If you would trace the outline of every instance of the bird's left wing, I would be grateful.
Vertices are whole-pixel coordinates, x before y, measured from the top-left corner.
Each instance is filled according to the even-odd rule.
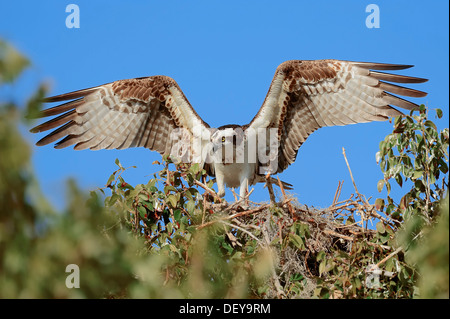
[[[388,92],[405,96],[416,97],[423,97],[427,93],[391,84],[384,81],[403,83],[419,83],[427,81],[424,79],[381,72],[372,70],[401,70],[412,66],[405,65],[342,61],[338,60],[293,60],[284,62],[278,67],[264,102],[257,114],[245,128],[254,130],[272,128],[276,130],[279,148],[277,152],[278,164],[276,172],[281,172],[294,162],[299,148],[309,135],[320,127],[386,120],[390,117],[403,114],[392,106],[411,110],[418,110],[418,105],[393,95]]]

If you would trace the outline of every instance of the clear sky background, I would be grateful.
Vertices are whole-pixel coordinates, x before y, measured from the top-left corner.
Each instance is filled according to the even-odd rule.
[[[84,1],[80,0],[58,1],[15,1],[0,2],[0,37],[10,42],[33,61],[33,67],[24,74],[16,85],[0,92],[6,98],[15,97],[18,103],[25,101],[41,80],[48,82],[54,95],[123,79],[163,74],[174,78],[201,117],[213,127],[229,124],[246,124],[253,118],[263,101],[277,66],[284,61],[292,59],[319,59],[330,58],[359,61],[414,64],[414,68],[399,72],[406,75],[429,78],[429,82],[411,86],[430,94],[414,102],[444,109],[444,118],[436,121],[439,129],[448,127],[449,43],[449,2],[443,0],[421,1],[193,1]],[[381,140],[393,130],[389,121],[341,127],[323,128],[312,134],[300,149],[296,162],[280,175],[281,179],[292,184],[300,202],[310,206],[325,207],[331,205],[339,180],[345,180],[340,199],[347,199],[354,191],[342,152],[344,146],[359,191],[369,197],[386,197],[386,192],[378,193],[376,185],[383,175],[374,158]],[[132,184],[145,183],[160,167],[150,165],[153,161],[162,159],[159,154],[142,148],[117,151],[75,151],[71,149],[56,150],[51,146],[33,148],[33,164],[44,191],[57,207],[63,207],[65,195],[65,179],[74,177],[82,188],[90,190],[103,186],[116,167],[113,161],[118,157],[124,166],[138,166],[123,176]],[[66,6],[71,3],[78,4],[80,11],[80,29],[66,28]],[[366,28],[366,5],[377,4],[380,10],[380,29]],[[255,201],[268,201],[267,191],[259,184],[250,198]],[[45,135],[28,133],[28,128],[23,128],[25,138],[33,144]],[[394,186],[392,194],[396,199],[406,191]],[[227,199],[232,199],[228,190]]]

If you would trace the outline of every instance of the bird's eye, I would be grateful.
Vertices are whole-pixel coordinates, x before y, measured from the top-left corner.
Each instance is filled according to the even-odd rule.
[[[222,142],[225,142],[225,136],[222,136]]]

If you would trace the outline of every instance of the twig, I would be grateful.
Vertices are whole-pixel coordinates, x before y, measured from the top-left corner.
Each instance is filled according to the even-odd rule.
[[[348,168],[353,185],[356,193],[360,200],[367,205],[369,205],[369,204],[363,197],[359,192],[357,188],[356,184],[354,180],[353,175],[348,162],[345,151],[345,148],[342,148],[344,158]],[[364,221],[366,221],[367,221],[367,219],[365,215],[363,214],[364,210],[358,210],[360,211],[361,219],[361,225],[364,230]],[[367,222],[366,223],[366,229],[368,225]]]
[[[242,228],[241,227],[234,224],[229,223],[223,220],[220,220],[219,222],[232,228],[236,228],[245,233],[257,241],[260,242],[260,239],[259,239],[250,232]]]
[[[240,199],[238,201],[237,196],[237,195],[234,190],[233,187],[231,190],[233,195],[235,199],[235,202],[225,209],[224,211],[228,211],[229,210],[235,206],[239,206],[237,205],[245,201],[248,205],[248,203],[259,204],[249,200],[250,195],[253,193],[254,189],[253,187],[250,191],[249,193],[247,190],[247,194],[243,197],[245,198],[240,198],[240,196],[239,197]]]
[[[335,203],[335,205],[341,204],[349,202],[353,200],[352,197],[353,199],[354,194],[352,194],[351,193],[350,198],[347,199],[340,202]]]
[[[240,200],[239,201],[236,193],[234,189],[235,188],[231,188],[231,191],[235,200],[235,202],[241,201]]]
[[[349,165],[346,155],[345,150],[346,149],[342,148],[343,153],[346,164],[348,168],[353,185],[358,196],[361,196],[358,190],[352,174],[352,172]]]
[[[198,226],[197,229],[201,229],[208,226],[220,221],[232,219],[243,216],[256,213],[261,211],[271,206],[271,204],[266,204],[259,207],[249,210],[237,213],[221,218],[216,219]],[[292,198],[284,200],[281,204],[283,204],[282,205],[293,200]]]
[[[286,199],[286,194],[283,186],[279,178],[279,176],[277,176],[278,184],[281,190],[283,197],[283,199]],[[291,216],[294,220],[296,219],[295,216],[294,210],[291,204],[291,203],[288,202],[287,204],[289,212],[290,212]]]
[[[270,181],[270,171],[265,177],[266,181],[266,185],[268,189],[270,197],[270,199],[271,203],[275,204],[276,203],[276,199],[274,193],[272,185]]]
[[[344,182],[343,180],[341,184],[341,181],[339,181],[338,184],[338,186],[335,193],[332,206],[334,206],[339,199],[342,188],[343,182]]]
[[[254,209],[245,211],[243,212],[237,213],[233,215],[228,216],[226,219],[230,219],[254,213],[265,209],[271,206],[271,204],[267,204],[263,205]],[[293,198],[290,198],[285,200],[280,204],[282,205],[287,203],[293,200]]]
[[[386,257],[381,260],[381,261],[376,264],[376,267],[378,267],[385,262],[395,255],[400,252],[403,248],[401,247],[402,246],[398,247],[395,251],[391,253]]]
[[[394,219],[388,220],[379,214],[375,211],[374,210],[372,205],[372,209],[368,211],[370,215],[381,220],[385,222],[389,225],[396,227],[394,224],[394,222],[400,225],[402,223],[399,221]]]
[[[330,235],[338,237],[345,239],[349,241],[354,241],[354,238],[352,237],[340,234],[331,230],[325,229],[324,232]]]
[[[211,189],[206,185],[197,180],[194,180],[194,184],[195,184],[203,188],[204,189],[214,197],[220,202],[222,202],[222,200],[217,194],[214,190]]]
[[[236,218],[232,221],[241,227],[244,228],[250,228],[261,231],[261,227],[251,224],[248,224],[248,225],[240,221]]]
[[[338,237],[352,242],[356,239],[354,237],[343,235],[339,233],[335,232],[331,230],[325,229],[324,232],[330,235]],[[389,250],[393,249],[389,246],[378,244],[366,241],[367,244],[371,246],[378,247],[388,250]]]

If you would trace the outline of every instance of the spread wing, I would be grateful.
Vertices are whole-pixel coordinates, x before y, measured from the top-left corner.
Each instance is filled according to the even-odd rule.
[[[410,110],[418,110],[418,105],[393,95],[390,93],[412,97],[421,97],[426,96],[425,92],[403,87],[385,82],[386,81],[401,83],[420,83],[428,80],[424,79],[380,72],[372,70],[398,70],[413,67],[408,65],[387,64],[330,60],[315,60],[309,61],[294,60],[284,62],[278,67],[264,102],[258,113],[248,125],[246,129],[271,128],[276,128],[279,143],[278,154],[278,166],[277,173],[281,172],[294,162],[299,148],[311,133],[321,127],[387,120],[387,118],[403,114],[392,106]]]
[[[121,149],[141,146],[157,151],[162,154],[169,154],[174,143],[169,134],[179,127],[192,136],[201,133],[210,126],[202,120],[192,107],[177,84],[172,78],[164,76],[154,76],[143,78],[121,80],[95,87],[47,98],[45,102],[56,102],[73,100],[64,104],[42,111],[37,117],[58,116],[32,129],[33,133],[56,129],[36,143],[39,147],[60,140],[56,143],[55,148],[62,148],[73,145],[75,150],[88,149],[96,150],[103,149]]]

